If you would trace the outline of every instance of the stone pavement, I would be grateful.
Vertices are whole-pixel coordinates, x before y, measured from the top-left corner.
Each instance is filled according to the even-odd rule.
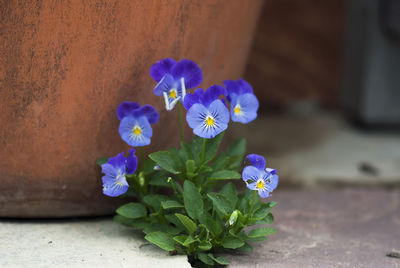
[[[254,252],[240,256],[229,257],[231,261],[231,267],[280,267],[284,268],[307,267],[383,267],[400,267],[400,258],[392,258],[385,256],[389,252],[400,252],[400,188],[390,190],[378,189],[370,189],[348,188],[344,189],[309,191],[285,190],[277,190],[271,200],[275,200],[279,203],[274,209],[275,221],[274,225],[277,229],[277,233],[271,236],[270,240],[259,243],[254,243]]]
[[[276,233],[267,241],[254,243],[254,252],[241,255],[226,255],[231,261],[230,267],[282,267],[286,268],[311,267],[400,267],[400,259],[387,257],[387,252],[400,252],[400,188],[387,189],[357,188],[306,190],[278,189],[271,199],[280,202],[274,210]],[[171,256],[153,246],[146,243],[140,233],[112,222],[110,218],[93,218],[95,219],[38,221],[4,220],[0,221],[0,267],[175,267],[190,267],[185,256]]]
[[[268,165],[279,170],[281,184],[292,184],[304,186],[326,185],[328,186],[340,184],[349,185],[400,185],[400,131],[363,131],[351,125],[339,115],[332,112],[317,112],[308,114],[295,114],[291,113],[281,114],[262,114],[253,122],[249,124],[231,124],[227,135],[231,140],[242,136],[248,139],[248,152],[261,154],[266,157]]]

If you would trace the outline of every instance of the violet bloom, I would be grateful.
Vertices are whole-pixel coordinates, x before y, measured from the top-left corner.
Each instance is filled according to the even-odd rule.
[[[152,129],[150,124],[154,124],[158,122],[159,118],[159,114],[153,106],[149,105],[145,105],[141,106],[135,102],[124,102],[119,105],[117,111],[117,115],[120,120],[119,131],[121,138],[129,145],[134,147],[139,146],[144,146],[150,144],[152,135]]]
[[[237,122],[244,123],[248,123],[254,120],[257,116],[257,111],[259,107],[259,103],[256,97],[253,93],[253,89],[249,83],[242,79],[240,79],[235,81],[231,80],[227,80],[223,82],[227,90],[227,98],[230,103],[231,115],[232,121]]]
[[[266,162],[264,157],[255,154],[251,154],[246,157],[251,163],[253,165],[245,167],[242,173],[242,178],[246,183],[248,189],[257,191],[260,197],[263,198],[269,197],[272,191],[276,189],[278,185],[279,178],[277,174],[277,170],[270,168],[266,168]]]
[[[184,59],[178,62],[170,58],[166,58],[159,61],[152,65],[150,69],[150,75],[158,83],[153,90],[155,95],[164,97],[165,104],[168,111],[172,110],[178,101],[182,102],[186,94],[186,90],[196,87],[201,83],[203,78],[202,71],[196,63],[190,60]]]
[[[129,189],[129,184],[127,183],[125,175],[128,174],[132,174],[136,171],[137,165],[137,158],[135,155],[135,150],[130,148],[128,158],[125,157],[123,152],[114,157],[109,158],[108,162],[102,165],[102,171],[105,175],[102,177],[103,187],[103,193],[108,196],[115,197],[124,194]]]
[[[219,96],[225,94],[225,88],[215,85],[210,87],[205,91],[202,89],[196,89],[193,94],[189,93],[186,96],[184,100],[184,106],[188,111],[186,117],[188,124],[193,130],[193,133],[203,138],[213,138],[227,128],[229,120],[229,112],[223,101],[219,99]]]

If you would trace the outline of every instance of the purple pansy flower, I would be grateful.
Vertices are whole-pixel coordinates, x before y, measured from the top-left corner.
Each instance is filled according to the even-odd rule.
[[[102,177],[103,187],[103,193],[108,196],[115,197],[124,194],[128,190],[129,186],[124,175],[128,174],[132,174],[136,171],[137,165],[137,158],[135,155],[135,150],[130,148],[128,158],[125,157],[123,152],[114,157],[109,158],[108,162],[102,165],[102,171],[105,175]]]
[[[152,136],[152,129],[150,124],[154,124],[158,122],[159,118],[159,114],[153,106],[149,105],[145,105],[141,106],[135,102],[124,102],[119,105],[117,111],[117,115],[120,120],[119,131],[121,137],[125,142],[134,147],[139,146],[144,146],[150,144],[150,139]]]
[[[246,157],[250,161],[252,165],[245,167],[242,173],[242,179],[246,182],[247,186],[250,190],[256,190],[261,198],[269,197],[272,191],[277,188],[279,177],[277,174],[277,170],[270,168],[266,168],[266,163],[265,159],[261,156],[255,154],[251,154]]]
[[[158,96],[163,96],[165,101],[166,108],[168,111],[172,110],[178,101],[182,102],[186,94],[186,90],[196,87],[201,83],[203,78],[202,71],[196,63],[190,60],[184,59],[178,62],[170,58],[166,58],[159,61],[152,65],[150,69],[150,76],[158,83],[154,89],[154,94]]]
[[[193,94],[188,93],[185,98],[183,104],[188,111],[186,115],[186,119],[189,125],[193,130],[194,134],[204,138],[212,138],[226,129],[229,121],[229,112],[223,101],[219,99],[219,95],[224,95],[226,91],[223,87],[216,85],[210,87],[205,91],[202,89],[196,89]]]
[[[223,82],[227,90],[227,98],[230,103],[231,111],[231,117],[232,121],[237,122],[244,123],[248,123],[254,120],[257,116],[257,111],[259,107],[259,103],[256,97],[253,93],[253,89],[249,83],[242,79],[240,79],[235,81],[231,80],[227,80]]]

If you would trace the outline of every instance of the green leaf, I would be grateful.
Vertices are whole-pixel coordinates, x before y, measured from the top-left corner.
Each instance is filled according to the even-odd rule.
[[[220,194],[214,193],[208,193],[207,195],[212,201],[215,208],[216,208],[222,213],[226,216],[232,213],[233,208],[230,201],[224,196]]]
[[[197,241],[198,241],[197,237],[196,239],[191,236],[188,236],[184,242],[183,244],[186,248],[187,247]]]
[[[148,234],[159,231],[170,234],[171,235],[175,235],[179,234],[182,230],[178,228],[176,228],[170,225],[155,222],[147,225],[144,227],[143,232],[146,234]]]
[[[184,183],[184,189],[183,194],[184,200],[184,204],[187,214],[193,219],[199,219],[202,212],[203,212],[204,206],[203,200],[198,188],[190,181],[186,180]]]
[[[172,251],[175,249],[174,245],[174,241],[170,235],[166,233],[158,231],[156,232],[150,233],[145,236],[145,239],[150,242],[167,251]]]
[[[133,219],[135,219],[143,217],[147,215],[147,213],[146,209],[142,204],[138,203],[129,203],[119,207],[116,211],[116,213],[126,218]]]
[[[257,220],[251,219],[250,223],[251,222],[253,224],[271,224],[274,220],[274,218],[272,214],[270,212],[265,218],[261,220]]]
[[[205,213],[205,221],[204,223],[206,227],[215,237],[219,235],[223,231],[222,228],[221,224],[215,220],[214,219],[209,213]]]
[[[188,217],[182,214],[176,213],[175,214],[175,215],[181,222],[186,228],[189,234],[192,235],[197,229],[197,225]]]
[[[203,165],[199,167],[196,173],[201,174],[205,173],[210,172],[213,170],[210,166],[204,165]]]
[[[247,236],[250,238],[255,238],[262,237],[273,234],[277,231],[273,228],[258,228],[250,231]]]
[[[267,240],[267,238],[265,235],[264,237],[248,238],[245,240],[248,242],[259,242]]]
[[[163,201],[161,202],[163,209],[182,208],[185,207],[180,203],[178,201],[172,200],[166,200],[168,201]]]
[[[199,260],[208,265],[214,265],[214,262],[207,254],[203,253],[198,253],[198,255],[197,255]]]
[[[96,164],[100,166],[108,162],[108,158],[104,157],[102,157],[98,159],[96,163],[98,163]]]
[[[208,241],[203,241],[199,243],[198,248],[202,250],[210,250],[212,248],[212,244]]]
[[[173,240],[182,245],[184,245],[184,241],[188,238],[187,237],[186,235],[179,235],[174,237],[173,236]]]
[[[254,249],[253,248],[250,244],[246,243],[241,247],[236,249],[238,250],[246,252],[250,252]]]
[[[155,164],[152,160],[148,159],[142,164],[142,165],[140,169],[145,175],[148,175],[154,172],[154,168]]]
[[[143,202],[148,205],[152,207],[156,212],[160,210],[160,208],[161,202],[169,200],[170,199],[166,196],[157,194],[151,194],[143,197]]]
[[[100,166],[108,162],[108,158],[106,157],[99,157],[101,158],[97,159],[97,163],[96,161],[97,165],[99,165]]]
[[[149,184],[151,185],[163,187],[171,187],[171,186],[168,182],[168,177],[167,172],[163,171],[159,171],[157,172],[151,176],[150,181],[149,179]]]
[[[257,209],[254,213],[252,217],[252,220],[258,221],[264,219],[270,212],[272,208],[272,206],[268,203],[262,203],[259,209]]]
[[[134,220],[132,219],[127,218],[119,215],[115,215],[113,218],[114,221],[127,226],[130,226]]]
[[[228,236],[222,241],[222,245],[225,249],[226,248],[234,249],[242,247],[244,245],[244,241],[239,238],[230,236]]]
[[[185,164],[186,168],[186,174],[189,179],[191,179],[195,177],[196,175],[197,177],[197,173],[195,173],[196,166],[195,161],[190,159],[191,160],[187,160]]]
[[[238,197],[236,189],[233,183],[231,182],[227,184],[221,189],[220,194],[224,196],[228,200],[229,200],[233,208],[237,207],[236,206],[237,200],[238,202]]]
[[[189,146],[193,154],[195,160],[198,165],[199,163],[199,156],[200,156],[203,139],[196,135],[195,135],[191,142],[190,142]]]
[[[246,149],[246,141],[244,138],[240,138],[234,142],[230,145],[227,151],[227,156],[230,156],[229,161],[229,168],[234,169],[238,168],[241,166],[243,157],[245,153]]]
[[[220,144],[223,138],[224,134],[224,132],[222,132],[219,134],[211,139],[207,139],[205,147],[205,154],[204,163],[206,163],[212,160],[218,150]]]
[[[229,265],[229,262],[227,258],[226,260],[226,258],[222,256],[218,257],[214,257],[213,254],[209,253],[208,256],[213,260],[219,264],[224,265]]]
[[[209,177],[209,179],[214,180],[225,180],[236,179],[240,179],[241,177],[241,176],[238,172],[231,170],[220,170],[212,173]]]
[[[190,159],[195,160],[195,158],[192,150],[190,146],[187,144],[183,142],[181,142],[181,149],[179,150],[179,154],[183,162],[185,162]]]
[[[154,161],[163,168],[169,172],[175,174],[179,174],[180,172],[180,168],[175,161],[175,157],[172,152],[166,151],[160,151],[149,154],[150,159]]]
[[[134,220],[131,224],[130,226],[137,229],[144,229],[148,227],[148,226],[152,224],[144,220]]]

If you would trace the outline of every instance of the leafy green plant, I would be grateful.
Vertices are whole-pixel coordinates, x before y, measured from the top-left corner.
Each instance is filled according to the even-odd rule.
[[[243,138],[233,142],[225,151],[219,148],[230,118],[234,122],[247,123],[254,120],[257,116],[258,102],[249,84],[243,80],[224,82],[226,88],[215,85],[204,91],[198,88],[192,93],[186,94],[186,87],[193,87],[201,83],[202,73],[196,64],[187,60],[176,62],[171,59],[165,59],[152,66],[150,73],[158,83],[154,90],[156,95],[164,96],[167,111],[178,103],[181,141],[180,147],[151,153],[146,159],[140,147],[140,164],[133,148],[126,159],[123,152],[112,158],[100,158],[97,163],[102,167],[103,194],[113,197],[118,196],[130,198],[134,201],[117,208],[114,221],[142,231],[147,241],[170,253],[186,254],[194,267],[221,265],[228,265],[229,261],[221,254],[236,251],[252,251],[251,242],[265,241],[269,235],[275,233],[275,229],[264,225],[272,223],[274,219],[271,210],[276,204],[275,202],[262,202],[262,198],[267,198],[278,185],[278,175],[275,169],[267,168],[264,157],[254,154],[247,155],[248,165],[242,169],[246,150],[246,142]],[[149,145],[152,134],[151,124],[157,123],[159,116],[157,111],[150,105],[141,106],[133,102],[122,102],[116,111],[120,121],[119,132],[123,140],[133,147]],[[195,135],[188,144],[183,139],[182,104],[187,110],[186,119]],[[247,189],[239,194],[234,182],[239,180],[246,183]]]

